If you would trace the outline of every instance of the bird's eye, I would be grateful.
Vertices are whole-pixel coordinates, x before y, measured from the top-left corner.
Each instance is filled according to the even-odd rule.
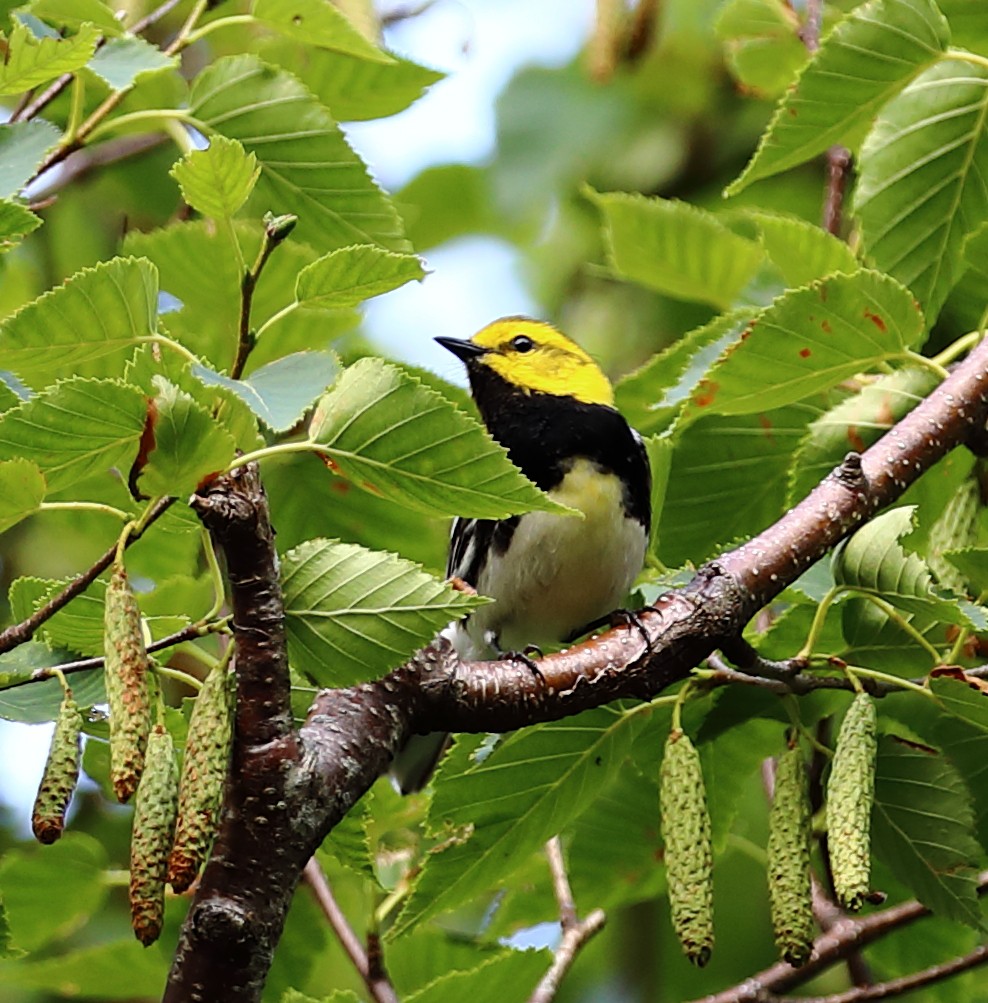
[[[530,352],[536,345],[530,337],[520,335],[513,338],[511,342],[511,347],[518,352]]]

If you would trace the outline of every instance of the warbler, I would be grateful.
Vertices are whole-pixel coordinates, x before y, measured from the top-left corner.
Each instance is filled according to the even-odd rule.
[[[611,383],[588,353],[549,324],[523,317],[507,317],[489,324],[469,340],[441,337],[434,339],[465,363],[471,392],[487,429],[523,473],[554,500],[583,513],[583,518],[537,511],[501,520],[458,518],[453,523],[446,572],[494,600],[446,630],[461,658],[480,661],[533,646],[571,641],[622,603],[642,566],[649,536],[651,476],[647,455],[641,438],[615,408]],[[427,779],[443,747],[444,735],[413,738],[391,769],[401,790],[417,790]]]

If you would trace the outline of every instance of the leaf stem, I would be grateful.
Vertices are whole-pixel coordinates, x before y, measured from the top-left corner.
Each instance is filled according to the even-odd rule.
[[[211,620],[218,616],[225,602],[225,591],[223,575],[209,533],[203,528],[201,534],[203,541],[203,549],[206,562],[213,586],[214,596],[214,604],[203,619]]]
[[[983,325],[980,329],[968,333],[958,338],[939,353],[932,357],[931,361],[944,368],[961,355],[974,348],[980,341],[984,334]]]
[[[802,647],[795,657],[795,660],[802,660],[808,662],[818,641],[830,608],[842,591],[841,586],[832,586],[823,598],[817,608],[805,641]]]
[[[156,344],[167,347],[176,352],[192,364],[200,364],[201,360],[181,343],[161,334],[153,334],[155,335],[143,336],[135,339],[136,343],[143,344]]]
[[[242,455],[230,462],[223,472],[227,473],[251,463],[271,458],[273,456],[304,452],[311,452],[323,455],[329,455],[329,451],[313,441],[307,439],[290,442],[274,444]]]
[[[76,136],[82,117],[84,109],[85,87],[84,78],[79,74],[74,74],[72,82],[70,109],[65,134],[65,141],[72,142]]]
[[[929,699],[936,699],[927,687],[910,680],[877,670],[855,665],[847,667],[847,674],[854,684],[855,680],[854,676],[861,676],[870,678],[919,693]],[[855,692],[862,692],[863,688],[858,684]]]
[[[295,300],[278,311],[265,321],[256,332],[255,339],[259,340],[266,330],[285,317],[289,315],[299,306],[299,302]]]
[[[858,595],[867,600],[881,610],[905,633],[913,639],[916,643],[930,654],[935,665],[941,664],[942,660],[940,652],[890,603],[876,595],[865,591],[854,590],[854,594]]]
[[[158,108],[134,111],[118,117],[108,122],[104,122],[92,129],[88,137],[90,141],[94,141],[104,134],[121,126],[146,121],[157,123],[158,122],[175,120],[193,125],[197,124],[187,109],[175,108]]]
[[[934,359],[924,356],[920,353],[910,350],[903,353],[903,358],[909,361],[933,372],[942,380],[948,378],[949,374],[946,368]]]
[[[42,502],[39,507],[39,511],[89,511],[105,513],[125,522],[132,518],[131,514],[113,506],[104,503],[81,501],[66,501],[62,502]]]
[[[193,44],[214,31],[233,26],[245,24],[258,24],[258,19],[249,13],[218,18],[189,33],[186,44]]]

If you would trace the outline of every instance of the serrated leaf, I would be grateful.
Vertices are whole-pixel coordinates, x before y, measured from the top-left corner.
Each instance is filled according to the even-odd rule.
[[[9,198],[18,194],[31,179],[49,151],[57,145],[61,137],[60,131],[53,125],[41,119],[33,119],[28,121],[4,124],[0,124],[0,198]]]
[[[46,481],[39,467],[31,460],[24,458],[19,458],[0,462],[0,533],[4,532],[37,510],[46,494]]]
[[[366,802],[362,800],[349,811],[333,829],[323,843],[319,852],[331,854],[338,863],[366,881],[378,885],[371,849],[366,828],[369,813]]]
[[[89,68],[101,78],[114,90],[123,90],[132,86],[141,75],[178,67],[178,57],[168,55],[156,46],[135,35],[109,39],[95,54],[88,64]]]
[[[295,289],[296,299],[301,306],[318,306],[337,309],[356,306],[368,299],[399,287],[410,281],[422,279],[425,275],[421,260],[414,255],[396,254],[373,245],[356,245],[336,250],[307,266],[299,273]]]
[[[924,322],[909,292],[892,279],[877,272],[860,271],[851,275],[837,274],[784,294],[753,319],[739,341],[728,347],[694,392],[686,414],[714,413],[741,414],[784,406],[826,390],[859,372],[900,357],[923,340]]]
[[[320,399],[310,426],[310,440],[326,449],[335,470],[357,483],[405,505],[435,514],[499,519],[515,513],[534,510],[569,512],[535,487],[509,461],[505,450],[493,441],[479,423],[413,377],[380,359],[364,358],[345,370],[333,389]]]
[[[359,545],[326,540],[308,541],[285,555],[282,561],[282,579],[290,660],[293,666],[321,686],[347,686],[374,678],[404,661],[450,621],[483,604],[486,600],[459,592],[425,572],[419,566],[391,554],[367,550]]]
[[[23,24],[16,22],[7,40],[6,58],[0,65],[0,95],[16,94],[35,88],[52,80],[64,73],[71,73],[83,67],[93,55],[100,32],[93,24],[81,25],[78,34],[66,39],[41,38],[36,40]]]
[[[447,1003],[451,1000],[469,1000],[473,1003],[525,1003],[541,978],[552,964],[553,957],[550,951],[506,951],[471,970],[445,973],[420,990],[407,997],[407,1003]]]
[[[687,561],[698,562],[717,551],[718,545],[749,537],[772,523],[784,510],[788,472],[792,456],[810,421],[819,416],[819,408],[806,402],[759,414],[703,417],[679,432],[658,532],[658,555],[669,567],[677,567]]]
[[[374,243],[399,252],[406,249],[401,223],[393,205],[369,177],[363,164],[350,148],[330,114],[292,75],[266,65],[250,54],[219,59],[197,76],[190,97],[192,114],[212,130],[241,141],[246,151],[256,154],[262,170],[250,204],[265,212],[275,206],[279,212],[294,212],[299,218],[296,235],[323,253],[357,243]]]
[[[647,722],[647,715],[604,706],[570,719],[529,728],[506,737],[488,757],[463,773],[437,775],[430,813],[430,829],[445,839],[426,861],[410,898],[393,931],[396,936],[428,918],[445,912],[503,884],[515,868],[592,804],[593,798],[611,783],[624,763],[634,739]]]
[[[208,476],[224,469],[234,457],[235,443],[233,438],[208,411],[191,397],[163,378],[157,378],[159,391],[153,403],[154,413],[153,428],[154,444],[137,484],[149,496],[163,495],[183,496],[192,492]]]
[[[101,34],[112,38],[122,34],[123,28],[110,6],[100,0],[31,0],[26,9],[39,18],[54,25],[80,30],[84,23],[88,22],[96,26]]]
[[[879,743],[872,828],[874,852],[892,871],[896,878],[911,888],[921,902],[939,914],[977,928],[982,928],[981,913],[976,893],[977,873],[973,863],[979,858],[980,849],[973,835],[974,819],[969,797],[960,776],[946,757],[884,738]]]
[[[988,124],[988,67],[953,58],[930,68],[882,110],[862,148],[853,208],[861,224],[865,254],[877,266],[909,287],[932,322],[963,271],[963,248],[965,237],[979,229],[988,214]]]
[[[666,350],[656,355],[640,368],[621,379],[615,387],[616,404],[632,426],[645,435],[664,431],[709,369],[729,344],[737,341],[756,313],[749,309],[723,314],[701,327],[689,332]]]
[[[836,272],[853,273],[861,266],[848,244],[821,228],[798,217],[759,211],[750,211],[745,215],[753,220],[759,231],[762,243],[769,257],[783,275],[787,286],[798,287]]]
[[[117,467],[128,467],[144,426],[147,405],[144,395],[137,389],[113,380],[95,380],[76,377],[54,385],[50,389],[0,416],[0,460],[28,455],[40,466],[51,492],[59,491],[93,475]]]
[[[328,49],[375,62],[388,63],[393,60],[390,55],[368,41],[343,13],[335,7],[320,0],[255,0],[252,13],[256,19],[294,40],[310,45]]]
[[[41,225],[41,219],[22,205],[5,199],[0,201],[0,252],[11,249],[19,244],[24,237]]]
[[[203,150],[192,150],[168,172],[179,184],[185,201],[203,215],[216,219],[231,218],[243,205],[253,190],[260,172],[255,155],[246,153],[239,142],[218,134],[212,138],[208,147]]]
[[[199,365],[193,365],[192,373],[207,386],[221,386],[238,395],[257,416],[274,431],[283,432],[293,427],[302,417],[305,411],[333,380],[339,369],[335,356],[327,352],[301,352],[281,358],[255,371],[246,379],[234,380]]]
[[[945,675],[930,680],[930,688],[942,706],[950,714],[963,720],[988,735],[988,694],[960,680]]]
[[[330,110],[337,121],[346,122],[384,118],[402,111],[421,97],[429,87],[443,78],[443,73],[392,54],[394,61],[387,63],[375,62],[337,52],[319,49],[277,38],[262,48],[261,55],[266,61],[278,64],[294,73]]]
[[[0,325],[0,368],[11,370],[28,385],[38,388],[45,387],[69,371],[76,375],[119,376],[139,339],[149,337],[155,330],[158,288],[157,272],[150,260],[134,258],[115,258],[78,272],[63,284],[29,303]]]
[[[599,193],[588,190],[587,195],[602,211],[608,262],[617,274],[654,290],[682,299],[693,300],[725,309],[734,304],[763,261],[764,253],[759,244],[731,232],[714,214],[682,202],[621,193]]]
[[[923,69],[937,60],[950,42],[947,22],[931,0],[873,0],[856,8],[828,35],[798,78],[795,87],[784,95],[753,157],[740,176],[725,190],[728,195],[736,194],[752,182],[800,164],[838,143],[854,147],[879,109]]]
[[[944,551],[943,555],[962,575],[970,583],[972,595],[980,595],[988,591],[988,548],[967,547],[962,549]]]
[[[932,573],[918,554],[906,552],[898,540],[912,531],[915,506],[901,506],[880,514],[855,532],[834,554],[832,567],[836,584],[875,595],[908,612],[937,617],[946,622],[982,629],[983,615],[971,604],[941,597],[934,591]]]
[[[794,457],[791,469],[789,503],[793,504],[801,499],[841,462],[849,451],[863,452],[920,402],[939,382],[937,375],[927,368],[912,367],[882,376],[828,410],[811,424]]]

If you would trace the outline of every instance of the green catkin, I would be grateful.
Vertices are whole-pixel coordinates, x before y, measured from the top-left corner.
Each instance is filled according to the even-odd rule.
[[[222,663],[208,675],[196,699],[190,720],[181,775],[175,841],[168,865],[168,880],[176,892],[185,891],[194,880],[216,830],[224,781],[228,771],[232,734],[234,701],[233,676]]]
[[[810,863],[810,844],[811,822],[806,769],[800,750],[797,746],[790,749],[778,760],[775,778],[775,790],[770,814],[767,859],[771,913],[776,944],[782,958],[795,968],[803,965],[811,955],[814,936]]]
[[[128,801],[136,789],[143,769],[146,744],[151,721],[151,697],[148,678],[150,664],[144,643],[138,605],[129,584],[125,568],[117,563],[113,568],[106,592],[104,623],[105,681],[110,713],[111,780],[117,798],[122,802]]]
[[[80,758],[80,739],[83,720],[81,711],[74,699],[71,690],[66,686],[57,719],[44,772],[32,813],[32,829],[36,838],[43,844],[51,844],[61,836],[66,812],[78,779]]]
[[[147,748],[146,763],[137,792],[131,842],[130,877],[129,893],[132,927],[137,938],[146,946],[155,941],[160,934],[163,920],[166,871],[175,828],[178,775],[172,738],[164,727],[158,723],[151,732]]]
[[[870,824],[874,793],[877,742],[875,705],[867,694],[861,693],[856,696],[844,718],[838,737],[827,790],[827,817],[829,858],[838,902],[851,912],[860,909],[870,889]]]
[[[668,888],[673,925],[685,953],[691,962],[702,968],[709,959],[714,944],[711,829],[699,756],[689,737],[679,730],[673,730],[667,739],[660,777],[661,814]]]

